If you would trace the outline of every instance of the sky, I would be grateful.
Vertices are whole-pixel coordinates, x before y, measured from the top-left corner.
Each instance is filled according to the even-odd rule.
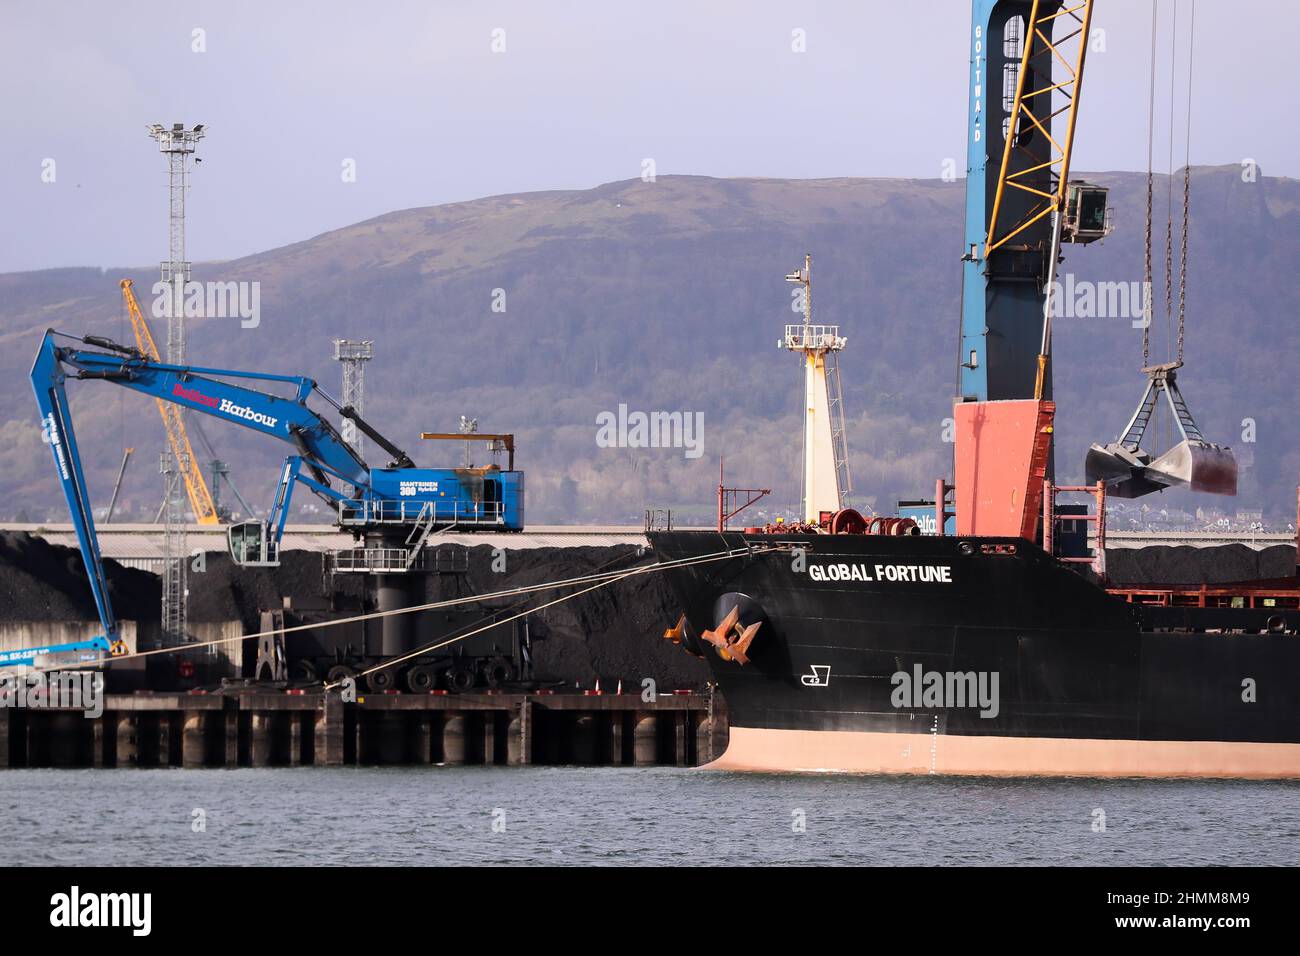
[[[205,124],[188,201],[188,257],[194,261],[226,259],[270,249],[394,210],[522,191],[582,188],[640,176],[648,158],[658,174],[793,177],[938,177],[947,162],[963,169],[970,2],[851,0],[620,3],[609,0],[375,2],[231,0],[71,0],[59,4],[0,0],[0,272],[71,266],[139,266],[167,258],[166,165],[145,129],[151,123]],[[1279,98],[1296,87],[1300,9],[1288,0],[1197,0],[1190,151],[1193,164],[1257,162],[1265,175],[1300,176],[1300,126],[1276,111]],[[1094,46],[1088,60],[1073,169],[1146,170],[1151,0],[1096,0]],[[1156,169],[1168,169],[1169,81],[1174,79],[1175,167],[1183,160],[1191,0],[1160,0]],[[1168,68],[1176,4],[1178,69]]]

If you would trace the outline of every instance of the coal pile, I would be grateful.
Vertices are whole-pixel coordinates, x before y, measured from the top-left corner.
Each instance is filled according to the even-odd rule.
[[[249,633],[260,629],[260,611],[284,607],[284,597],[299,600],[321,600],[330,598],[327,555],[321,552],[303,551],[283,551],[279,567],[237,567],[227,552],[206,552],[201,573],[191,568],[188,577],[190,598],[188,612],[190,620],[201,622],[241,621]],[[361,575],[335,575],[334,587],[344,595],[359,601],[363,583]]]
[[[1110,584],[1122,586],[1224,584],[1294,576],[1296,572],[1296,548],[1291,545],[1276,545],[1258,551],[1240,543],[1213,547],[1165,546],[1108,549],[1106,553],[1106,569]]]
[[[643,573],[535,613],[531,621],[536,677],[591,688],[599,677],[603,689],[613,690],[621,678],[630,691],[645,677],[653,677],[661,690],[702,686],[708,678],[707,665],[662,638],[663,631],[677,620],[680,610],[664,576]],[[281,607],[284,600],[318,600],[329,597],[329,576],[322,553],[286,550],[278,568],[237,568],[226,554],[207,553],[204,573],[190,572],[190,620],[197,621],[240,620],[249,633],[260,628],[260,610]],[[639,556],[636,546],[519,549],[506,551],[504,571],[494,571],[494,548],[484,545],[466,549],[469,570],[466,575],[432,574],[418,576],[424,587],[411,595],[414,603],[431,603],[467,594],[487,594],[609,571],[628,569],[652,561],[650,555]],[[364,575],[334,575],[335,593],[353,607],[361,607]],[[493,608],[539,606],[576,589],[538,591],[518,598],[493,600]]]
[[[530,621],[537,677],[590,688],[598,678],[611,691],[620,679],[630,691],[645,677],[654,677],[661,690],[701,686],[709,678],[706,664],[662,639],[663,630],[677,620],[680,608],[663,574],[639,574],[536,613]],[[259,629],[261,610],[282,607],[286,597],[307,604],[333,598],[337,607],[362,608],[364,575],[330,575],[321,552],[286,551],[278,568],[237,568],[225,553],[208,552],[199,571],[191,568],[189,616],[193,622],[240,621],[248,633]],[[0,620],[96,620],[96,613],[79,552],[22,532],[0,533]],[[467,548],[468,573],[418,575],[413,601],[427,603],[465,594],[483,594],[648,564],[652,559],[634,546],[522,549],[506,551],[503,571],[491,546]],[[1237,544],[1208,548],[1155,546],[1106,552],[1110,583],[1123,586],[1220,584],[1292,576],[1295,572],[1296,549],[1284,544],[1259,551]],[[114,610],[120,619],[158,622],[161,588],[158,575],[104,561]],[[493,602],[494,608],[533,608],[574,590],[568,587]]]
[[[65,621],[95,621],[98,617],[80,553],[77,549],[55,545],[26,532],[0,532],[0,620],[13,621],[42,620]],[[159,577],[147,571],[128,568],[106,558],[104,565],[110,599],[118,619],[158,620],[160,615],[161,583]]]
[[[537,613],[536,617],[544,626],[545,637],[533,645],[537,676],[579,683],[589,689],[599,676],[604,690],[614,690],[618,679],[625,681],[625,690],[638,689],[641,678],[654,677],[660,690],[701,687],[708,679],[707,664],[662,638],[664,630],[676,622],[681,610],[664,574],[648,573],[633,576]],[[639,554],[635,545],[600,547],[523,549],[507,553],[505,571],[492,572],[492,548],[483,545],[470,550],[469,582],[474,593],[482,593],[652,564],[652,553]],[[548,602],[574,589],[539,592],[527,599],[534,605]]]
[[[645,677],[654,677],[660,691],[702,686],[709,676],[705,663],[662,639],[663,630],[675,622],[680,611],[664,576],[644,573],[536,613],[531,624],[537,677],[591,688],[597,679],[611,691],[621,678],[630,691]],[[332,584],[323,553],[286,550],[277,568],[238,568],[225,553],[206,552],[201,568],[189,570],[189,619],[195,623],[239,620],[249,634],[259,629],[261,610],[282,607],[285,598],[310,603],[333,597],[349,609],[362,607],[365,575],[333,575]],[[79,552],[22,532],[0,534],[0,620],[95,620],[97,616]],[[469,566],[467,575],[421,575],[425,592],[412,594],[412,600],[426,603],[464,594],[483,594],[649,563],[634,546],[517,549],[506,552],[505,571],[493,571],[494,550],[486,545],[467,549]],[[104,561],[114,610],[119,619],[158,622],[162,583],[157,575]],[[540,591],[522,598],[493,602],[495,607],[540,605],[574,589]]]

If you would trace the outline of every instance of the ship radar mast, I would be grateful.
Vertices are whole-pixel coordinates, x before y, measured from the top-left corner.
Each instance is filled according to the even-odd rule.
[[[837,355],[846,343],[837,326],[811,324],[811,255],[806,255],[803,268],[785,276],[786,281],[801,285],[803,323],[785,325],[785,335],[777,346],[802,355],[805,385],[802,490],[802,517],[805,522],[820,523],[823,514],[835,512],[845,507],[851,484],[848,466],[842,395]]]

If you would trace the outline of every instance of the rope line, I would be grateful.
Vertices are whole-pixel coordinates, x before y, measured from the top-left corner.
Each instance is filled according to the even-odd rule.
[[[527,609],[500,620],[490,622],[465,633],[428,645],[423,646],[391,660],[385,661],[357,673],[355,677],[364,677],[471,637],[497,626],[513,621],[618,582],[633,575],[635,571],[623,572],[617,577],[595,583],[581,590],[560,597],[533,608]],[[328,691],[341,685],[343,681],[338,681],[331,684],[325,684],[323,689]]]
[[[241,642],[279,634],[287,634],[443,608],[504,598],[594,582],[607,583],[647,573],[720,561],[744,555],[768,553],[778,550],[774,548],[736,548],[695,557],[674,559],[627,570],[604,572],[520,587],[479,595],[473,595],[383,611],[368,612],[334,620],[293,626],[243,635],[134,652],[105,659],[90,666],[168,654],[191,651]],[[64,666],[34,669],[38,673],[69,668]],[[471,632],[452,639],[462,640],[478,632]],[[504,622],[495,620],[491,626]]]

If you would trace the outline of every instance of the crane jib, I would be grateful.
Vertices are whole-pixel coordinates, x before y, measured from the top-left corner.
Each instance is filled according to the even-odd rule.
[[[495,531],[521,531],[524,524],[524,474],[513,469],[503,472],[497,467],[438,469],[416,467],[409,457],[348,408],[346,412],[324,394],[311,378],[202,367],[169,365],[105,340],[96,340],[99,350],[54,345],[63,334],[47,331],[32,367],[31,378],[46,438],[49,442],[111,654],[123,647],[111,605],[88,492],[64,388],[67,378],[108,381],[155,399],[165,409],[164,424],[185,409],[236,423],[290,444],[296,452],[287,457],[273,506],[265,517],[229,526],[227,533],[232,557],[240,566],[275,566],[295,487],[302,484],[337,511],[339,525],[359,535],[377,534],[377,541],[405,541],[406,548],[376,547],[363,565],[349,564],[346,570],[373,569],[370,559],[377,555],[398,571],[409,570],[435,528]],[[328,420],[306,404],[312,394],[319,394],[395,457],[389,467],[371,469]],[[293,389],[291,398],[246,386],[246,382]]]

